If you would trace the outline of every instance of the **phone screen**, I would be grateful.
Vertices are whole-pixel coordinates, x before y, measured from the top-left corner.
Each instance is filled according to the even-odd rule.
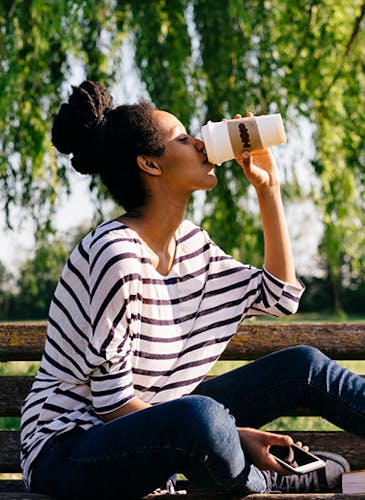
[[[325,467],[325,462],[311,453],[306,451],[294,444],[290,447],[274,446],[270,447],[270,453],[274,455],[278,463],[287,470],[297,474],[303,474],[320,468]]]
[[[298,464],[298,466],[299,466],[311,463],[312,462],[319,459],[312,454],[310,454],[299,447],[295,447],[293,448],[294,454],[294,460],[292,460]]]

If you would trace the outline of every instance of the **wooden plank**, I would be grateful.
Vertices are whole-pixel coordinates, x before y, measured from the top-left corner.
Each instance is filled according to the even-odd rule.
[[[1,473],[16,473],[20,472],[20,458],[19,454],[20,446],[19,431],[0,431],[0,469]]]
[[[20,409],[23,402],[31,387],[34,378],[30,376],[0,376],[0,417],[12,417],[20,415]]]
[[[276,492],[274,498],[272,494],[253,494],[244,496],[216,490],[200,488],[187,491],[187,495],[177,497],[182,499],[207,500],[345,500],[351,498],[356,499],[365,500],[365,495],[345,495],[341,493],[317,493],[295,494],[292,493],[288,494],[277,494]],[[176,500],[177,496],[169,494],[161,495],[154,495],[152,494],[142,498],[143,500],[174,499]]]
[[[251,360],[277,350],[293,345],[312,345],[319,348],[334,359],[350,359],[359,360],[364,359],[365,333],[365,322],[353,323],[322,323],[274,322],[267,323],[251,322],[242,324],[222,355],[221,359],[228,360]],[[42,353],[45,339],[46,323],[0,323],[0,361],[21,360],[40,360]]]
[[[22,404],[30,389],[34,378],[30,376],[0,376],[0,417],[10,417],[19,416]],[[283,416],[318,416],[318,413],[307,408],[301,407],[303,408],[297,408]]]
[[[273,500],[272,494],[253,494],[245,496],[229,494],[227,492],[197,487],[188,485],[187,490],[187,495],[178,496],[183,499],[206,500]],[[26,491],[22,481],[11,481],[7,480],[3,481],[0,480],[0,499],[5,500],[52,500],[52,498],[46,495],[31,493]],[[340,493],[330,493],[326,494],[318,493],[312,494],[275,494],[274,500],[343,500],[351,498],[361,500],[365,500],[365,494],[351,495],[344,495]],[[172,498],[176,500],[176,495],[151,495],[144,496],[144,500],[154,500]],[[185,484],[179,484],[178,488],[186,488]]]
[[[338,431],[318,432],[320,431],[291,431],[289,430],[284,432],[291,435],[295,441],[299,440],[308,445],[313,450],[318,450],[329,451],[343,455],[349,462],[352,469],[365,469],[365,438],[353,435],[349,433]],[[0,431],[0,472],[19,472],[20,468],[19,463],[19,436],[17,431]]]
[[[365,469],[365,437],[361,437],[350,433],[339,431],[329,431],[325,432],[315,431],[292,431],[288,430],[283,433],[288,434],[296,441],[301,441],[309,446],[311,450],[316,451],[320,450],[325,451],[330,451],[344,456],[350,464],[352,470],[361,469]]]
[[[250,322],[241,325],[227,347],[221,358],[227,360],[251,360],[289,346],[300,345],[311,345],[320,349],[330,357],[336,359],[363,360],[365,356],[365,322],[353,323],[344,322],[340,323],[324,323],[274,322],[268,323]]]
[[[46,331],[46,322],[40,322],[34,323],[28,322],[26,323],[0,323],[0,361],[35,361],[33,360],[40,361],[44,346]]]
[[[176,499],[186,500],[184,499],[205,500],[241,500],[247,497],[240,494],[235,494],[222,490],[206,488],[196,487],[191,487],[187,486],[187,494],[183,495],[163,494],[150,494],[145,496],[142,500],[150,500],[169,499],[167,498],[178,500]],[[186,489],[186,485],[181,484],[177,489]]]
[[[21,493],[19,492],[0,492],[0,499],[3,500],[51,500],[51,497],[44,495],[34,493],[26,492]]]
[[[51,500],[51,497],[44,495],[26,492],[21,493],[13,492],[0,492],[0,499],[3,500]]]
[[[7,490],[2,491],[1,486],[2,481],[0,481],[0,499],[3,500],[53,500],[49,496],[41,494],[27,492],[23,487],[23,491],[15,492],[17,491],[5,491]]]
[[[365,500],[365,494],[347,495],[340,493],[313,493],[309,494],[275,494],[274,498],[272,494],[254,494],[246,496],[244,500],[309,500],[341,500],[352,499]]]
[[[365,500],[365,494],[349,495],[345,495],[341,493],[303,493],[297,494],[289,493],[269,494],[253,494],[247,495],[233,494],[223,490],[196,487],[190,488],[190,485],[181,484],[177,486],[187,490],[187,494],[178,497],[182,499],[207,500],[345,500],[351,498]],[[150,494],[142,498],[144,500],[153,500],[173,498],[176,500],[177,496],[169,494],[159,495]]]
[[[32,493],[27,491],[22,480],[0,480],[0,498],[6,500],[14,499],[31,500],[51,500],[51,498],[47,495]]]
[[[206,500],[273,500],[272,494],[253,494],[245,496],[230,494],[226,492],[203,488],[195,488],[191,489],[188,485],[187,495],[178,496],[183,499]],[[0,481],[0,498],[3,500],[53,500],[49,496],[40,494],[30,493],[26,491],[21,481]],[[274,500],[345,500],[351,498],[365,500],[365,495],[360,494],[356,495],[344,495],[340,493],[330,493],[326,494],[318,493],[312,494],[275,494]],[[177,499],[176,495],[155,495],[151,494],[144,497],[144,500],[154,500],[172,498]],[[185,488],[183,484],[178,487]]]

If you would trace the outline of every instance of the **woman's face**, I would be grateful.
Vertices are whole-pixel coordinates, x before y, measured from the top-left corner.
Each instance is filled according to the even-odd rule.
[[[162,141],[165,147],[163,155],[155,159],[161,170],[161,180],[174,192],[188,195],[197,190],[208,190],[214,188],[217,182],[214,170],[214,165],[208,162],[203,141],[187,134],[186,129],[175,116],[167,112],[159,110],[154,110],[154,116],[162,134]]]

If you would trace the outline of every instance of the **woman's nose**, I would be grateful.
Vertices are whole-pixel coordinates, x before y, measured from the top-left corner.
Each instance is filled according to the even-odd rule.
[[[202,151],[205,147],[205,146],[204,142],[200,139],[195,137],[195,139],[196,147],[198,151]]]

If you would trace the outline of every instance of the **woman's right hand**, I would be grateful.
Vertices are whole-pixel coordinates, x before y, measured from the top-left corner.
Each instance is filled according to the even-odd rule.
[[[283,446],[289,446],[293,444],[293,440],[290,436],[261,431],[253,428],[245,427],[237,427],[242,448],[255,466],[261,470],[272,470],[282,475],[288,475],[288,471],[282,468],[270,453],[270,446],[274,445]]]

